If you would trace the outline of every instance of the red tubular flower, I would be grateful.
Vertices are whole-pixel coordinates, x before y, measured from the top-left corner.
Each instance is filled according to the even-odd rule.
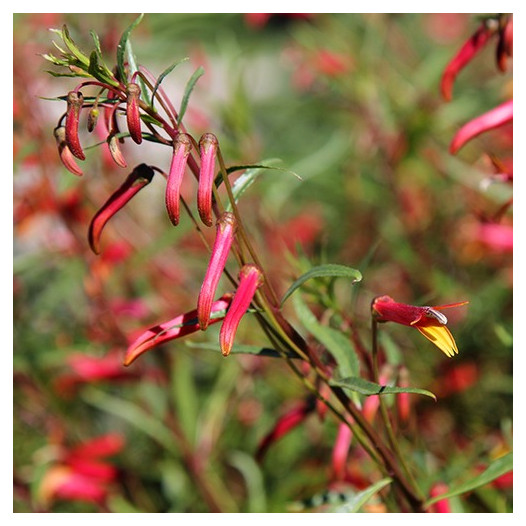
[[[92,219],[89,229],[88,237],[90,246],[95,254],[100,254],[100,238],[102,231],[108,220],[112,217],[136,194],[145,186],[151,182],[154,172],[151,167],[143,163],[137,166],[118,189],[114,192]]]
[[[415,328],[450,358],[459,352],[454,339],[450,332],[446,327],[447,317],[438,310],[455,307],[467,304],[469,302],[463,302],[452,304],[432,307],[426,306],[419,307],[395,302],[390,296],[382,296],[374,299],[372,305],[372,314],[378,322],[386,322],[390,321]]]
[[[494,27],[489,27],[488,22],[484,21],[477,30],[464,44],[452,60],[448,64],[445,69],[441,81],[441,91],[442,95],[446,101],[450,101],[452,97],[453,84],[458,74],[473,58],[486,44],[495,31]]]
[[[333,477],[337,480],[344,480],[346,473],[346,466],[348,453],[352,440],[352,431],[349,426],[343,423],[340,423],[338,429],[337,437],[332,450],[332,463]]]
[[[152,327],[148,329],[144,332],[130,344],[126,352],[123,365],[128,366],[142,354],[147,351],[157,346],[172,340],[177,339],[189,334],[197,332],[200,328],[197,318],[197,311],[195,310],[178,316],[168,321]],[[215,314],[209,322],[210,324],[219,322],[224,318],[223,314],[229,306],[232,299],[232,294],[225,294],[218,300],[212,304],[211,310],[212,314]]]
[[[455,135],[450,145],[450,153],[454,154],[468,141],[484,132],[501,126],[513,120],[513,99],[506,102],[470,121],[460,128],[460,129]]]
[[[315,405],[314,399],[309,398],[309,399],[299,402],[279,418],[274,427],[262,440],[259,445],[255,456],[257,461],[261,462],[267,451],[270,446],[279,440],[304,421],[309,414],[314,411]]]
[[[141,122],[139,108],[139,100],[141,92],[140,86],[135,83],[129,83],[126,90],[127,96],[127,102],[126,113],[128,129],[131,137],[137,144],[141,144],[142,140],[141,126]]]
[[[248,309],[258,288],[263,285],[263,275],[260,269],[256,265],[248,264],[242,267],[239,274],[239,285],[222,325],[220,332],[220,348],[224,357],[228,356],[232,348],[237,329],[242,318]]]
[[[233,241],[236,228],[236,220],[234,214],[228,212],[224,212],[217,222],[217,229],[216,236],[211,256],[204,280],[201,288],[198,300],[197,308],[199,324],[202,330],[206,329],[208,325],[212,305],[215,295],[219,280],[223,272],[230,249]]]
[[[73,91],[68,93],[67,100],[66,122],[65,126],[66,130],[65,134],[66,142],[73,155],[81,160],[85,160],[85,155],[80,144],[78,133],[80,112],[82,108],[84,99],[82,93]]]
[[[82,171],[76,162],[74,157],[66,141],[66,128],[61,126],[54,129],[54,134],[57,145],[60,158],[65,168],[73,174],[79,176],[83,175]]]
[[[212,226],[212,191],[215,173],[215,160],[218,147],[218,141],[215,135],[211,133],[206,133],[201,138],[199,142],[200,158],[200,169],[198,190],[197,203],[200,217],[203,223],[208,226]]]
[[[191,150],[192,142],[189,135],[182,133],[178,133],[174,141],[173,154],[167,182],[165,198],[166,206],[171,223],[176,226],[179,222],[179,206],[180,188],[187,164],[187,160]]]

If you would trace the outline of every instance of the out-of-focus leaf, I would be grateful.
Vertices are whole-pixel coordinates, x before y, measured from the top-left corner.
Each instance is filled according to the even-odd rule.
[[[293,299],[296,314],[307,331],[313,335],[331,354],[337,362],[340,375],[344,377],[349,376],[356,377],[359,373],[359,361],[354,348],[349,338],[339,331],[330,327],[321,324],[310,310],[305,304],[298,294]]]
[[[513,469],[513,453],[511,452],[494,460],[483,473],[447,492],[428,500],[425,504],[425,508],[440,500],[460,495],[473,490],[489,483]]]
[[[264,513],[266,510],[266,500],[265,487],[261,468],[251,455],[241,451],[234,451],[228,457],[229,463],[239,471],[243,476],[247,491],[247,508],[246,512],[251,513]]]
[[[69,31],[65,24],[62,29],[61,35],[64,42],[69,50],[82,65],[86,68],[89,66],[89,59],[76,45],[70,36]]]
[[[388,478],[384,478],[362,491],[355,494],[343,503],[331,511],[337,513],[357,513],[360,509],[368,500],[382,489],[392,482],[392,479]]]
[[[281,305],[300,287],[307,281],[311,279],[323,277],[343,277],[350,278],[353,284],[362,280],[362,273],[356,269],[344,265],[336,264],[326,264],[318,266],[312,268],[297,279],[294,282],[284,294],[281,301]]]
[[[181,123],[183,118],[186,111],[190,96],[199,78],[205,73],[204,69],[201,65],[193,74],[189,80],[186,85],[179,112],[178,113],[177,124],[179,125]]]
[[[348,377],[330,381],[331,385],[338,387],[346,388],[366,396],[403,393],[421,394],[432,398],[436,401],[436,396],[431,392],[425,389],[406,387],[398,387],[384,386],[364,379],[360,377]]]

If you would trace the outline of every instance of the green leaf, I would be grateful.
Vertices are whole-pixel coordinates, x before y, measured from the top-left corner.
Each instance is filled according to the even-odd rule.
[[[234,344],[230,354],[248,354],[266,357],[272,357],[279,358],[283,356],[275,349],[249,345]],[[186,345],[192,348],[210,350],[220,352],[219,344],[210,342],[202,343],[197,343],[190,340],[185,342]],[[298,355],[288,351],[287,356],[293,358],[298,358]]]
[[[363,505],[374,495],[393,481],[389,478],[384,478],[364,490],[353,495],[344,503],[332,510],[334,513],[357,513]]]
[[[179,125],[182,121],[184,115],[186,111],[190,95],[195,85],[198,80],[204,73],[204,69],[201,65],[194,73],[191,77],[187,83],[181,103],[181,106],[178,115],[177,124]]]
[[[253,456],[241,451],[233,451],[228,456],[229,463],[241,473],[244,479],[245,485],[247,489],[247,513],[265,513],[267,508],[264,479],[260,466],[254,459]]]
[[[300,320],[308,332],[314,336],[327,349],[337,362],[339,371],[341,376],[350,376],[354,377],[359,375],[359,361],[354,348],[349,338],[339,331],[330,327],[321,324],[310,310],[305,304],[298,294],[293,300],[295,310]]]
[[[427,390],[418,388],[404,387],[384,386],[364,379],[360,377],[347,377],[340,379],[336,379],[329,381],[330,385],[338,387],[346,388],[366,396],[403,393],[421,394],[432,398],[436,401],[436,396],[431,392]]]
[[[95,49],[90,55],[90,59],[88,68],[88,72],[95,78],[100,81],[117,87],[119,84],[113,77],[112,73],[109,71],[105,65],[100,63],[100,56]]]
[[[447,492],[433,498],[427,501],[424,506],[427,507],[442,499],[454,497],[473,490],[484,485],[485,485],[513,469],[513,453],[511,452],[494,460],[483,473]]]
[[[189,59],[187,56],[179,61],[174,63],[164,70],[159,76],[157,80],[151,95],[152,104],[152,108],[154,102],[156,93],[161,83],[167,75],[173,71],[176,67],[184,62],[188,61]]]
[[[320,266],[314,267],[298,278],[289,288],[282,297],[281,305],[300,287],[307,281],[314,278],[327,277],[344,277],[352,279],[352,284],[361,281],[362,277],[360,271],[344,265],[334,264],[326,264]]]
[[[87,68],[89,64],[89,60],[87,56],[79,49],[71,38],[68,29],[65,24],[62,29],[61,35],[64,42],[69,50],[82,65]]]
[[[144,15],[144,13],[137,17],[133,23],[126,29],[122,35],[117,48],[117,66],[119,78],[122,82],[126,84],[127,82],[125,70],[125,57],[126,49],[129,37],[132,31],[141,21]]]
[[[255,181],[263,173],[268,170],[273,170],[286,172],[296,177],[301,180],[301,177],[290,170],[275,166],[273,166],[269,163],[280,162],[280,159],[268,159],[261,164],[251,165],[247,165],[242,168],[238,167],[233,167],[236,169],[245,169],[244,173],[237,178],[232,187],[232,191],[236,204],[245,192]],[[232,211],[232,205],[229,201],[225,207],[227,211]],[[222,181],[222,176],[219,183],[219,185]]]

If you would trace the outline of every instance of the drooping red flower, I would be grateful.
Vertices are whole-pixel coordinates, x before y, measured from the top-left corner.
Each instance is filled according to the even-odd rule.
[[[451,61],[447,65],[443,73],[440,86],[442,95],[446,101],[452,100],[452,92],[455,79],[459,73],[487,43],[491,37],[495,34],[495,29],[490,21],[483,21],[476,31],[463,45]]]
[[[220,278],[224,270],[229,252],[234,238],[236,227],[236,220],[234,214],[228,212],[224,212],[217,222],[217,229],[216,236],[206,274],[199,294],[197,308],[199,324],[202,330],[206,329],[208,325],[212,305]]]
[[[229,355],[232,348],[237,330],[242,317],[244,316],[252,301],[258,288],[263,285],[263,275],[260,269],[254,264],[247,264],[242,267],[239,274],[239,284],[231,304],[227,312],[220,331],[220,348],[222,353],[225,357]]]
[[[84,100],[82,93],[74,91],[68,92],[67,101],[67,107],[65,129],[65,139],[68,146],[74,156],[81,160],[85,160],[85,155],[81,146],[78,133],[80,112],[82,108]]]
[[[154,326],[148,329],[130,343],[126,352],[124,360],[124,365],[128,366],[140,356],[147,351],[162,344],[196,332],[200,330],[200,328],[197,317],[197,310],[194,310],[178,316],[166,322]],[[232,298],[232,294],[225,294],[218,300],[212,304],[210,324],[219,322],[224,318],[225,312],[231,302]]]
[[[78,176],[82,176],[83,172],[76,162],[74,157],[66,141],[66,128],[61,126],[54,129],[54,134],[59,154],[59,156],[65,168],[73,174]]]
[[[173,152],[170,169],[168,176],[165,197],[166,208],[171,222],[176,226],[179,222],[179,204],[181,183],[186,169],[188,157],[192,147],[192,142],[189,135],[182,133],[178,133],[174,139]]]
[[[199,142],[200,158],[200,167],[197,202],[198,210],[201,219],[205,225],[210,226],[213,224],[212,217],[212,192],[215,175],[215,162],[218,146],[218,141],[215,135],[211,133],[206,133],[201,138]]]
[[[456,307],[467,304],[469,302],[463,302],[452,304],[432,307],[426,306],[414,306],[395,302],[390,296],[382,296],[374,299],[372,305],[372,313],[377,322],[386,322],[390,321],[415,328],[450,358],[459,352],[454,339],[447,327],[447,317],[439,311],[448,308]]]
[[[94,253],[100,254],[100,238],[103,228],[112,217],[120,210],[143,188],[152,181],[154,172],[151,167],[143,163],[137,166],[118,189],[114,192],[94,216],[89,227],[88,238],[90,246]]]

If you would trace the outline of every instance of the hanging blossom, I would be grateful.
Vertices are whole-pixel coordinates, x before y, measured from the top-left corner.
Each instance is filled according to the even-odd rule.
[[[426,306],[416,306],[395,302],[390,296],[382,296],[374,299],[372,303],[372,315],[377,322],[386,322],[390,321],[415,328],[430,341],[449,357],[453,357],[458,351],[457,345],[450,331],[446,326],[448,319],[440,311],[447,308],[457,307],[468,303],[467,301],[458,303],[432,307]]]

